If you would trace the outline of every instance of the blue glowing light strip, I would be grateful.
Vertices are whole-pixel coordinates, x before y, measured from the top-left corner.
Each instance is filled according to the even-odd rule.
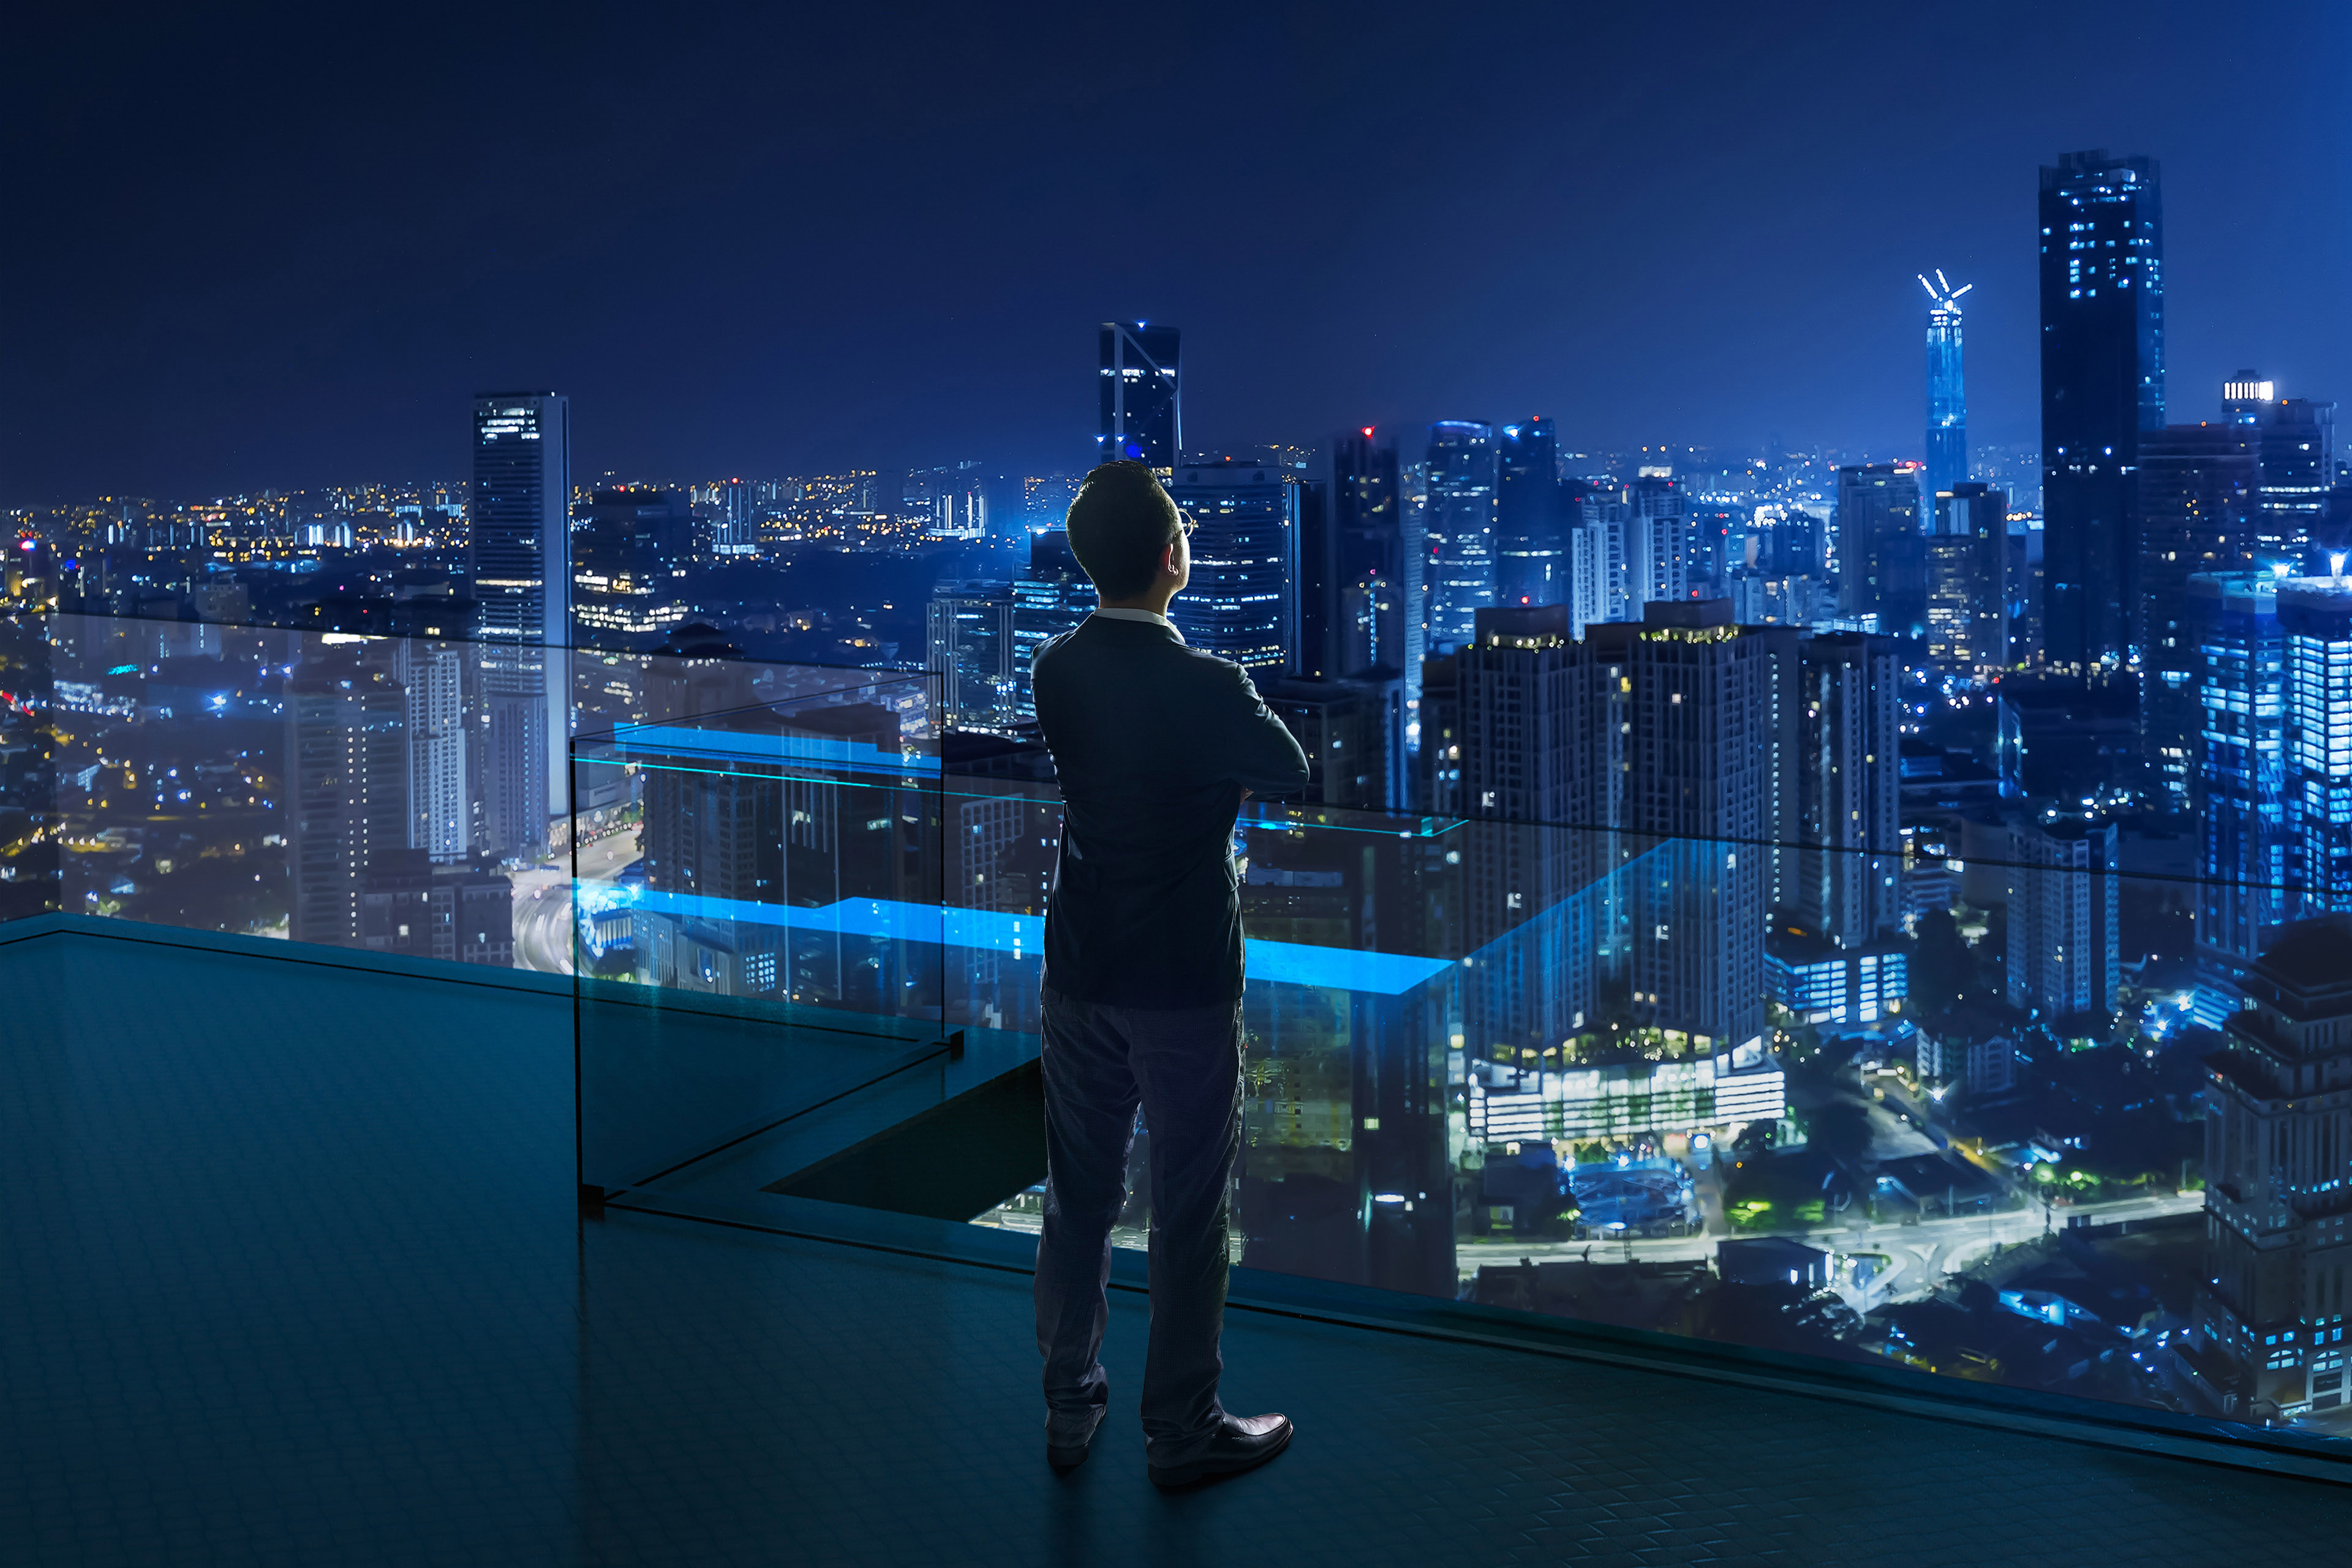
[[[1026,957],[1042,952],[1044,920],[1036,916],[865,899],[845,900],[822,908],[805,908],[585,883],[579,889],[583,909],[638,908],[679,918],[749,922],[805,931],[927,942]],[[1252,981],[1315,986],[1387,995],[1399,995],[1453,967],[1450,960],[1254,939],[1246,940],[1246,973]]]
[[[635,726],[612,739],[583,743],[583,760],[609,763],[677,757],[773,764],[791,763],[823,763],[861,770],[903,774],[938,775],[941,768],[939,757],[883,752],[870,743],[798,734],[698,730],[671,726]]]

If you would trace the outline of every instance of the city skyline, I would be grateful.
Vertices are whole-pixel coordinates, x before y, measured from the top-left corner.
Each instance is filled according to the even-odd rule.
[[[1799,432],[1880,457],[1917,457],[1918,272],[1969,279],[1969,418],[1977,442],[2036,440],[2032,259],[2016,249],[2036,163],[2102,143],[2164,162],[2173,236],[2170,373],[2191,387],[2252,363],[2294,389],[2339,384],[2352,356],[2352,314],[2327,291],[2302,289],[2291,258],[2342,249],[2352,216],[2323,174],[2336,140],[2320,71],[2340,14],[2269,14],[2241,26],[2185,9],[2049,19],[1999,10],[1960,23],[1825,9],[1793,27],[1724,11],[1714,25],[1744,47],[1696,50],[1633,18],[1537,23],[1496,52],[1475,14],[1419,46],[1413,111],[1360,89],[1405,63],[1339,19],[1304,13],[1255,50],[1202,52],[1172,113],[1167,165],[1126,186],[1105,181],[1083,129],[1115,112],[1118,52],[1200,52],[1187,23],[1167,38],[1070,27],[1050,13],[994,37],[950,21],[833,40],[893,88],[822,147],[788,140],[796,116],[837,106],[829,86],[763,94],[699,89],[725,50],[735,71],[789,58],[790,34],[668,37],[631,68],[677,82],[685,116],[649,126],[625,94],[613,121],[516,153],[536,176],[523,204],[460,133],[488,81],[383,37],[313,74],[299,29],[110,41],[96,83],[59,32],[19,111],[77,130],[31,180],[19,287],[50,305],[24,324],[0,404],[0,500],[30,503],[99,492],[196,496],[374,474],[458,472],[437,405],[487,385],[563,385],[581,405],[580,472],[799,473],[915,466],[950,450],[1029,470],[1075,467],[1098,434],[1090,400],[1062,371],[1103,319],[1181,321],[1188,331],[1191,441],[1311,440],[1328,428],[1547,412],[1580,450],[1675,441],[1733,447]],[[1669,59],[1698,111],[1624,140],[1618,77],[1575,96],[1517,90],[1582,58]],[[1245,225],[1160,224],[1161,209],[1267,160],[1289,216],[1265,245]],[[576,58],[498,83],[520,115],[565,99],[633,42],[592,30]],[[1823,65],[1859,37],[1899,67],[1866,80]],[[214,112],[266,72],[283,108]],[[150,227],[203,215],[207,242],[187,247]],[[1902,216],[1862,232],[1835,216],[1863,201]],[[317,159],[337,159],[332,221],[318,208]],[[350,242],[271,247],[288,227]],[[796,244],[772,246],[790,207]]]

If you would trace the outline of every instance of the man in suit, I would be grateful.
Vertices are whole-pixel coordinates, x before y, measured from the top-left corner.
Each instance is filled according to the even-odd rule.
[[[1297,790],[1308,777],[1305,755],[1238,666],[1188,647],[1165,611],[1189,581],[1191,526],[1147,466],[1118,460],[1092,469],[1067,513],[1068,542],[1097,589],[1100,607],[1079,626],[1041,647],[1034,664],[1034,707],[1065,795],[1064,826],[1045,921],[1043,995],[1048,1176],[1035,1282],[1038,1340],[1044,1357],[1049,1460],[1064,1469],[1083,1462],[1108,1403],[1108,1377],[1097,1357],[1107,1321],[1111,1229],[1126,1201],[1128,1163],[1139,1102],[1150,1136],[1151,1324],[1141,1403],[1151,1479],[1166,1487],[1251,1468],[1282,1451],[1293,1430],[1285,1415],[1229,1416],[1217,1398],[1229,1240],[1228,1186],[1241,1142],[1244,950],[1232,837],[1240,802],[1249,795]]]

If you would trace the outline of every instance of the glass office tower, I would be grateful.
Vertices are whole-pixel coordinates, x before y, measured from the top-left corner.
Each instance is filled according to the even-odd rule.
[[[2129,658],[2139,556],[2136,479],[2140,435],[2164,426],[2162,226],[2158,163],[2147,157],[2117,158],[2097,150],[2066,154],[2040,174],[2040,311],[2046,578],[2043,637],[2048,662],[2063,671],[2122,667]]]
[[[1418,667],[1424,589],[1419,550],[1407,542],[1397,456],[1393,442],[1376,442],[1372,426],[1342,433],[1334,443],[1328,516],[1332,563],[1330,582],[1336,602],[1329,634],[1335,645],[1327,655],[1336,674],[1351,676],[1383,668],[1402,672]]]
[[[1181,449],[1181,408],[1179,374],[1180,330],[1170,326],[1153,328],[1140,322],[1102,322],[1099,331],[1099,410],[1098,462],[1124,458],[1143,462],[1165,474],[1172,468]]]
[[[1176,469],[1169,492],[1193,521],[1191,584],[1171,607],[1171,617],[1190,645],[1260,672],[1278,673],[1293,664],[1297,631],[1291,585],[1297,579],[1303,475],[1270,462],[1250,462],[1231,458],[1213,463],[1185,463]]]
[[[564,757],[568,732],[568,668],[562,652],[571,638],[572,566],[569,529],[569,399],[547,391],[481,394],[475,398],[468,566],[482,641],[488,647],[481,680],[485,711],[486,847],[509,858],[534,858],[548,847],[550,817],[565,806]]]
[[[2258,496],[2253,531],[2255,550],[2267,559],[2289,557],[2309,550],[2334,478],[2334,403],[2276,397],[2274,383],[2259,378],[2253,370],[2243,370],[2223,384],[2223,420],[2243,428],[2259,465]],[[2306,563],[2311,571],[2327,569],[2325,560]]]
[[[1917,465],[1908,463],[1855,465],[1838,468],[1836,534],[1843,613],[1851,617],[1876,616],[1875,630],[1893,636],[1915,635],[1924,629],[1927,606],[1927,563]]]
[[[2130,607],[2142,661],[2140,713],[2144,757],[2151,781],[2175,810],[2187,805],[2203,710],[2195,684],[2199,652],[2190,625],[2189,584],[2197,574],[2236,573],[2256,565],[2255,510],[2258,472],[2254,432],[2243,424],[2216,423],[2166,427],[2142,435],[2137,488],[2140,523],[2139,590]]]
[[[1469,421],[1439,421],[1430,426],[1427,452],[1426,540],[1430,651],[1450,650],[1473,640],[1476,610],[1493,606],[1496,596],[1496,505],[1498,479],[1495,430],[1489,424]]]

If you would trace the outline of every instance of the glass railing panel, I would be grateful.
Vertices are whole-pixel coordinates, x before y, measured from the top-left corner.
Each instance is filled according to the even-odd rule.
[[[755,1190],[937,1102],[944,1091],[939,773],[921,676],[803,696],[752,691],[734,666],[679,668],[656,700],[656,719],[574,741],[570,772],[576,809],[572,944],[579,1000],[583,1184],[609,1191],[657,1191],[680,1203],[700,1191]]]
[[[861,700],[887,703],[910,736],[929,732],[920,679],[891,672],[504,646],[481,641],[54,614],[16,626],[45,706],[58,868],[54,901],[79,914],[336,946],[415,958],[568,974],[572,964],[566,738],[646,720],[683,684],[721,670],[750,700],[796,702]]]
[[[1239,829],[1248,948],[1246,1131],[1234,1194],[1238,1263],[1557,1316],[2206,1416],[2330,1429],[2344,1395],[2336,1228],[2352,1210],[2342,1111],[2322,1090],[2352,1091],[2352,935],[2334,921],[2273,927],[2239,987],[2264,1001],[2215,1014],[2200,987],[2211,903],[2246,889],[2102,870],[2096,847],[2052,819],[2014,859],[1945,860],[1266,805]],[[1038,927],[1019,925],[1020,945],[966,961],[960,1017],[1019,1017],[1034,1005]],[[962,880],[980,889],[1045,839],[1051,803],[1028,798],[1026,827]],[[1146,1244],[1145,1127],[1118,1244]],[[1035,1192],[1010,1194],[980,1223],[1034,1232]],[[1000,814],[1014,786],[951,778],[959,790]]]

